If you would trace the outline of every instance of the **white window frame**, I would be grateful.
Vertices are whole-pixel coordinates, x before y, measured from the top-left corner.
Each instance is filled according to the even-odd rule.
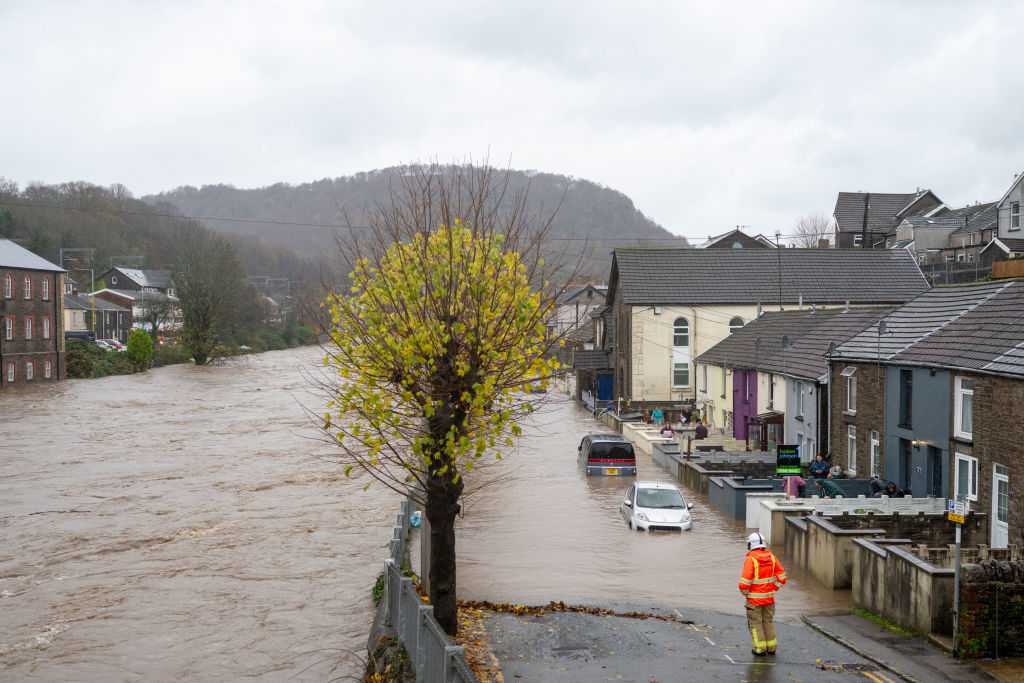
[[[14,331],[15,321],[13,316],[6,316],[5,319],[5,340],[9,341],[14,339]]]
[[[802,382],[797,382],[796,385],[797,411],[797,417],[804,418],[804,386]]]
[[[869,465],[871,477],[879,477],[881,472],[881,457],[880,436],[877,430],[871,430],[869,434],[870,452],[870,461]]]
[[[692,383],[690,363],[690,333],[688,320],[684,317],[680,316],[673,321],[672,330],[671,383],[673,389],[687,389],[691,387]],[[676,373],[685,369],[685,384],[676,383]],[[685,345],[676,345],[676,335],[685,334]]]
[[[52,378],[52,361],[48,359],[44,361],[44,378],[48,379]]]
[[[51,330],[50,329],[50,321],[49,317],[45,317],[42,319],[43,325],[42,324],[43,335],[43,339],[48,340],[50,339]]]
[[[1010,203],[1010,221],[1009,230],[1014,231],[1021,229],[1021,216],[1020,201],[1015,201]]]
[[[49,280],[44,277],[41,281],[41,297],[43,301],[49,301]]]
[[[33,337],[33,319],[30,317],[25,317],[24,320],[24,336],[25,340],[31,340]]]
[[[731,334],[736,331],[743,328],[745,325],[743,318],[739,316],[735,316],[730,319],[729,324],[729,333]]]
[[[969,377],[957,376],[954,381],[954,433],[956,437],[969,440],[973,440],[973,400],[974,392],[973,385],[974,379]],[[963,422],[963,398],[967,396],[971,396],[971,405],[972,419],[971,432],[966,432],[961,429]],[[972,388],[966,389],[962,386],[964,380],[972,382]]]
[[[31,300],[32,292],[32,283],[30,275],[25,275],[23,279],[23,292],[25,300]]]
[[[4,280],[4,297],[8,299],[13,298],[14,286],[14,278],[10,273],[6,273]]]
[[[846,400],[845,412],[852,415],[856,415],[857,384],[855,375],[858,368],[851,366],[846,366],[840,374],[847,379],[845,392]]]
[[[26,381],[32,381],[34,378],[34,362],[31,360],[27,360],[25,363],[25,377]]]
[[[856,474],[856,457],[857,453],[856,434],[856,425],[848,425],[847,434],[847,441],[848,471],[852,474]]]
[[[953,474],[954,484],[954,498],[961,499],[961,493],[966,493],[965,498],[971,501],[978,501],[978,459],[974,457],[960,452],[955,452],[955,465]],[[961,461],[965,462],[968,468],[968,475],[967,492],[962,492],[959,489],[959,474]]]
[[[16,365],[14,361],[9,361],[7,365],[7,383],[10,384],[15,382],[16,378]]]
[[[858,232],[853,235],[853,246],[861,246],[863,243],[863,237],[864,237],[863,233]]]

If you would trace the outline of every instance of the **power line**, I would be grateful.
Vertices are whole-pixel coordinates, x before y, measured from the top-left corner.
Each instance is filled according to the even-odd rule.
[[[336,230],[372,230],[372,225],[315,223],[269,219],[198,215],[187,215],[157,212],[135,211],[123,209],[107,209],[72,207],[60,205],[0,200],[0,206],[40,209],[48,209],[98,214],[114,214],[130,216],[153,217],[181,220],[210,221],[256,224]],[[691,239],[681,235],[674,235],[665,237],[596,237],[574,236],[550,237],[547,241],[586,241],[598,243],[607,242],[670,242],[682,239]],[[783,238],[791,238],[834,235],[835,230],[811,233],[776,234]]]

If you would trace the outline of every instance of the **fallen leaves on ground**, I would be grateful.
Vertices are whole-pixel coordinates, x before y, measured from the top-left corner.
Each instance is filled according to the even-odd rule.
[[[567,604],[561,601],[552,601],[545,605],[534,606],[500,602],[496,603],[488,601],[469,601],[459,600],[459,609],[479,610],[513,614],[520,616],[540,616],[551,613],[579,613],[609,617],[619,617],[644,620],[648,619],[685,624],[693,624],[693,621],[680,618],[674,615],[635,611],[628,611],[622,612],[605,608]]]
[[[465,658],[469,668],[473,671],[480,683],[505,683],[498,661],[491,649],[484,621],[483,609],[467,606],[461,601],[458,610],[458,618],[459,626],[455,644],[463,645]]]

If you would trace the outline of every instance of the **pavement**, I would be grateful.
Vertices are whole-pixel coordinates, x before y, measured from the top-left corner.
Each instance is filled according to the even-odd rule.
[[[484,618],[490,646],[498,661],[506,683],[540,683],[550,681],[566,683],[594,683],[602,681],[649,683],[681,683],[710,681],[783,682],[871,681],[875,683],[896,683],[900,679],[876,663],[801,622],[777,622],[779,653],[774,657],[753,657],[744,617],[678,609],[659,612],[695,622],[689,625],[679,622],[560,612],[531,617],[502,613],[488,613]],[[637,610],[637,606],[615,607],[618,611]],[[940,681],[948,679],[934,678],[923,680]]]

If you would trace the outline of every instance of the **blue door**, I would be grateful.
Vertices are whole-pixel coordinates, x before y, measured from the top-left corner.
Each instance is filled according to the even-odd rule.
[[[604,374],[597,374],[597,400],[608,401],[613,400],[613,374],[604,373]]]

